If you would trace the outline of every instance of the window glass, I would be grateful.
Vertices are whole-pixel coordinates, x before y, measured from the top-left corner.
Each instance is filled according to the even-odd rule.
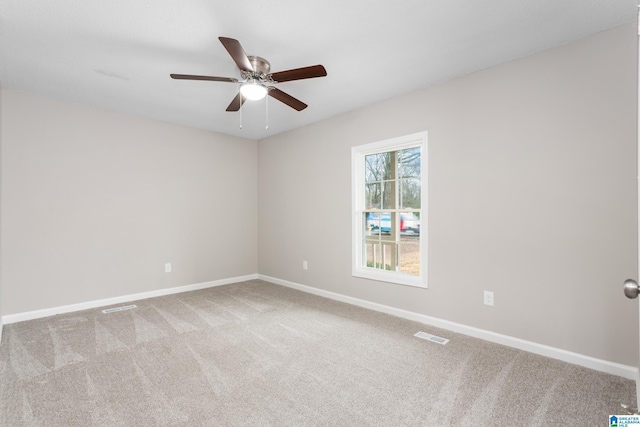
[[[365,206],[366,209],[380,209],[382,205],[381,202],[382,199],[381,184],[377,182],[375,183],[367,183],[365,186],[365,197],[366,201]]]
[[[421,182],[420,178],[408,178],[400,180],[400,209],[420,209],[421,205]]]
[[[401,178],[415,177],[419,177],[421,173],[420,168],[421,170],[421,152],[420,147],[416,147],[412,148],[406,149],[398,151],[398,156],[399,172],[398,176]]]

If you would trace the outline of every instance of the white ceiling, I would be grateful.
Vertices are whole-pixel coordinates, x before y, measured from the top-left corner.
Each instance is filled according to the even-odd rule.
[[[257,140],[460,76],[582,38],[636,20],[637,0],[329,0],[317,1],[289,0],[107,0],[0,0],[0,82],[4,88],[22,91]],[[224,111],[237,92],[237,84],[220,82],[171,80],[169,73],[198,74],[241,78],[238,70],[217,36],[238,38],[247,53],[269,59],[273,72],[323,63],[328,77],[281,83],[278,88],[310,105],[305,111],[296,111],[274,99],[269,99],[269,129],[265,129],[265,100],[246,103],[242,111],[243,126],[240,130],[240,114]]]

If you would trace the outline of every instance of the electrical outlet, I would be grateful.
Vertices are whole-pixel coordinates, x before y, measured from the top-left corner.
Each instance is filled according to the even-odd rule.
[[[488,306],[494,306],[494,293],[491,291],[484,291],[484,304]]]
[[[303,260],[302,266],[303,270],[308,270],[308,262],[305,260]]]
[[[165,266],[165,273],[168,273],[172,271],[172,268],[171,263],[166,263]]]

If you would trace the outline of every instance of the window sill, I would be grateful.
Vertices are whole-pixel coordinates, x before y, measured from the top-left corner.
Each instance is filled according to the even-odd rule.
[[[352,276],[362,278],[389,283],[422,288],[428,288],[425,278],[418,276],[396,272],[388,271],[382,271],[371,268],[361,268],[352,270]]]

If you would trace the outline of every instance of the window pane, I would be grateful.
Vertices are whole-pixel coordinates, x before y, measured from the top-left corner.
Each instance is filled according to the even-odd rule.
[[[390,153],[386,152],[387,153],[379,153],[365,156],[365,182],[370,182],[381,181],[391,179],[391,172]]]
[[[395,198],[395,181],[388,181],[383,183],[383,209],[396,209]]]
[[[397,245],[395,242],[391,243],[386,243],[366,241],[365,244],[365,257],[364,257],[367,267],[383,270],[395,270],[396,260],[396,249]]]
[[[366,259],[366,266],[372,268],[379,268],[382,264],[382,257],[381,246],[383,245],[371,243],[367,243],[366,245],[365,261]]]
[[[364,235],[369,236],[380,235],[380,230],[381,214],[376,212],[366,212],[362,215],[364,215],[364,222],[363,220],[364,228]]]
[[[366,155],[365,158],[365,182],[369,183],[379,181],[379,177],[377,172],[378,170],[378,155]]]
[[[389,212],[363,212],[364,218],[363,225],[364,236],[367,236],[367,242],[370,236],[374,236],[375,240],[395,241],[395,221],[394,219],[396,214]]]
[[[373,267],[375,259],[374,244],[372,243],[366,243],[365,246],[365,254],[364,259],[367,267]]]
[[[400,191],[401,197],[400,208],[403,209],[420,209],[421,205],[421,183],[420,179],[416,178],[409,178],[400,180]]]
[[[389,270],[395,270],[395,256],[396,246],[395,242],[390,244],[383,244],[383,260],[382,264],[378,268]]]
[[[403,238],[403,242],[399,245],[400,249],[399,260],[399,271],[405,273],[416,275],[420,275],[420,244],[416,242],[404,243],[405,239]]]
[[[415,178],[420,177],[421,173],[421,162],[420,164],[421,152],[420,147],[416,147],[398,151],[398,178],[404,178],[411,177]]]
[[[412,236],[420,234],[420,218],[417,213],[410,212],[412,213],[400,213],[400,230],[403,235]]]
[[[382,197],[381,190],[381,183],[372,183],[370,184],[366,184],[365,189],[365,209],[381,209],[381,201]]]

